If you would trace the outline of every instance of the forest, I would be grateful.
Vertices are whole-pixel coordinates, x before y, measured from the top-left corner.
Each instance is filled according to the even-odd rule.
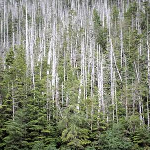
[[[0,150],[150,150],[150,0],[0,0]]]

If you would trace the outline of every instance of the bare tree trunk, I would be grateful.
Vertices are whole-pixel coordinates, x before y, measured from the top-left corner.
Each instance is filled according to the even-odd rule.
[[[126,120],[128,117],[128,97],[127,92],[128,88],[127,79],[127,66],[126,62],[127,64],[126,59],[125,57],[125,88],[126,86],[125,91],[125,100],[126,98],[125,102],[126,114]]]
[[[148,123],[147,124],[149,130],[150,125],[150,121],[149,108],[149,94],[147,97],[147,117]]]
[[[29,69],[29,52],[28,47],[29,49],[28,44],[28,4],[26,0],[26,58],[27,70]]]
[[[123,52],[123,31],[122,31],[122,24],[120,23],[121,24],[120,26],[121,26],[121,35],[120,36],[121,36],[121,56],[120,56],[121,57],[121,68],[123,67],[123,53],[125,53]],[[120,21],[121,22],[121,21]]]
[[[149,102],[148,102],[150,98],[150,54],[149,41],[149,35],[148,31],[149,33],[148,28],[148,23],[149,25],[148,18],[148,13],[147,15],[147,47],[148,61],[148,85],[149,89],[148,93],[149,91],[148,95],[147,106],[148,120],[148,129],[149,127],[150,122],[149,119],[149,104],[148,106]]]
[[[134,87],[133,80],[132,78],[132,99],[133,103],[132,106],[133,112],[132,112],[134,116],[135,112],[135,94],[134,89],[135,91]]]
[[[5,48],[5,10],[6,12],[5,4],[5,0],[4,3],[4,13],[3,11],[4,15],[4,23],[3,21],[4,24],[3,26],[4,28],[3,32],[4,31],[3,37],[4,35],[3,40],[3,45]]]
[[[116,87],[117,86],[116,83],[115,71],[114,74],[114,80],[115,84],[114,82],[115,85],[114,90],[115,88],[114,92],[115,104],[116,108],[115,112],[116,110],[116,120],[118,124],[118,105],[117,96],[117,92],[116,89],[117,91]]]
[[[14,90],[13,81],[12,84],[12,105],[13,117],[12,117],[14,121],[15,111],[15,103],[14,94]]]
[[[111,79],[111,93],[112,107],[112,113],[113,123],[115,118],[115,114],[114,105],[115,105],[114,100],[114,75],[113,62],[113,48],[112,41],[110,38],[110,43],[111,47],[110,52],[110,71],[111,75],[110,73]]]

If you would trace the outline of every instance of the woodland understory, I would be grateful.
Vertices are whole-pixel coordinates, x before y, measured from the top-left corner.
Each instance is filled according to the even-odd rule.
[[[103,150],[150,150],[150,0],[0,0],[0,150]]]

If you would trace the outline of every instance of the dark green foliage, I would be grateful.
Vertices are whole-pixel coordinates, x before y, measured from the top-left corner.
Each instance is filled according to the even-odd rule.
[[[5,144],[5,148],[9,150],[15,150],[26,149],[26,147],[28,144],[28,142],[26,140],[26,126],[25,122],[26,118],[26,112],[24,110],[20,110],[15,114],[17,114],[14,119],[15,119],[14,121],[12,120],[7,121],[5,127],[6,125],[6,131],[8,135],[4,138]]]
[[[70,105],[68,110],[64,113],[66,114],[60,122],[59,125],[62,132],[62,136],[61,137],[63,144],[66,144],[68,148],[69,147],[73,149],[84,149],[85,146],[90,144],[91,143],[89,139],[89,130],[85,128],[86,127],[82,125],[86,122],[86,120],[82,115],[77,112],[76,108]]]
[[[44,150],[57,150],[56,145],[50,144],[52,145],[48,145]]]
[[[119,12],[117,7],[115,6],[114,5],[112,12],[113,22],[117,22],[119,16]]]
[[[94,32],[96,40],[96,44],[102,45],[101,46],[103,50],[104,53],[106,51],[107,43],[107,28],[102,26],[102,24],[100,20],[100,18],[96,9],[94,9],[93,14],[94,28]]]
[[[114,124],[112,129],[107,130],[106,133],[101,135],[99,141],[101,143],[99,143],[102,148],[102,149],[111,150],[121,150],[119,149],[126,150],[131,149],[133,145],[130,139],[125,135],[123,126],[120,124]]]
[[[12,49],[11,49],[8,55],[7,54],[6,63],[7,66],[13,65],[14,57],[14,53]]]
[[[148,1],[145,1],[143,5],[145,10],[145,12],[141,11],[141,25],[140,23],[142,31],[145,32],[149,31],[150,29],[150,16],[149,18],[150,14],[150,7]]]
[[[88,23],[86,27],[76,27],[73,23],[75,18],[78,23],[77,12],[73,9],[72,0],[62,0],[63,10],[68,9],[64,14],[68,14],[69,19],[69,24],[63,32],[62,36],[59,35],[63,17],[55,20],[56,14],[47,21],[48,14],[45,19],[41,14],[48,12],[49,4],[45,9],[46,11],[42,12],[43,5],[39,1],[37,7],[37,14],[32,13],[32,19],[30,14],[27,15],[29,29],[28,34],[29,40],[32,36],[30,30],[36,35],[36,39],[33,45],[34,61],[34,83],[33,80],[33,74],[31,74],[30,61],[28,69],[27,66],[25,51],[25,19],[20,20],[20,31],[19,30],[18,19],[12,18],[12,14],[6,15],[5,22],[1,21],[2,31],[7,22],[8,18],[8,45],[12,45],[13,32],[19,34],[23,32],[20,41],[23,45],[14,45],[9,49],[4,58],[0,58],[0,150],[91,150],[141,150],[150,148],[150,135],[148,127],[148,114],[147,110],[150,109],[150,103],[148,81],[148,58],[147,53],[148,47],[147,43],[150,27],[150,7],[148,1],[142,2],[140,7],[138,3],[134,1],[129,0],[129,6],[127,9],[127,1],[118,1],[115,0],[107,1],[110,7],[104,6],[104,16],[100,15],[97,10],[97,6],[91,7],[96,4],[96,0],[87,0],[89,12],[93,12],[93,22]],[[103,97],[105,108],[105,114],[103,113],[100,105],[101,97],[99,99],[98,82],[98,77],[103,83],[103,93]],[[47,29],[56,27],[58,39],[54,37],[51,42],[50,65],[47,64],[47,52],[49,48],[49,44],[53,31]],[[58,86],[52,86],[52,69],[55,62],[56,64],[56,75],[58,80],[53,82]],[[113,49],[112,68],[110,66],[110,39],[111,37]],[[23,1],[13,1],[21,4],[22,14],[25,18],[26,11]],[[83,40],[86,43],[84,53],[81,52],[82,44],[79,42]],[[113,82],[111,83],[110,75],[111,69],[113,69]],[[94,27],[89,36],[88,26]],[[46,46],[44,57],[41,48],[44,49],[43,42]],[[95,38],[95,43],[89,43],[90,38]],[[98,71],[103,75],[103,79],[97,75]],[[100,53],[97,52],[97,45],[101,47]],[[85,2],[80,0],[74,3],[79,2],[79,6]],[[110,21],[106,10],[110,10]],[[94,48],[89,50],[90,45],[95,44]],[[112,104],[112,92],[114,95],[114,104]],[[54,22],[54,27],[50,26],[49,22]],[[35,3],[33,0],[31,2],[33,9]],[[34,28],[30,28],[35,19]],[[19,41],[17,36],[15,39],[15,44]],[[114,120],[111,118],[114,110]],[[110,24],[109,37],[108,34],[108,28]],[[79,11],[81,19],[83,14]],[[82,58],[85,64],[82,66]],[[144,121],[139,120],[141,116]],[[82,5],[79,9],[85,8]],[[103,57],[103,64],[100,63]],[[121,14],[125,18],[120,18]],[[4,38],[2,34],[1,42]],[[122,55],[121,52],[121,43],[122,45]],[[60,5],[55,3],[51,5]],[[17,6],[19,12],[20,6]],[[90,20],[87,15],[87,21]],[[62,43],[59,45],[62,37]],[[39,61],[36,59],[42,57]],[[128,108],[126,113],[126,104]],[[141,115],[139,108],[141,106]],[[120,6],[123,2],[124,6]],[[30,5],[28,10],[30,13]],[[104,22],[100,21],[104,18]],[[56,58],[53,56],[55,52]],[[42,30],[45,33],[41,34]],[[4,39],[7,39],[7,34]],[[111,92],[112,85],[114,86]]]
[[[36,141],[32,149],[33,150],[44,150],[44,143],[41,141]]]
[[[130,5],[130,6],[125,14],[126,25],[125,23],[125,25],[127,28],[132,27],[133,20],[135,19],[137,10],[137,3],[136,2],[132,2]]]

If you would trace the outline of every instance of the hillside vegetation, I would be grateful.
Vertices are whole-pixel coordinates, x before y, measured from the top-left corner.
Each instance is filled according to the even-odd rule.
[[[142,0],[0,0],[0,150],[84,150],[150,150],[150,145],[150,60],[150,1]]]

